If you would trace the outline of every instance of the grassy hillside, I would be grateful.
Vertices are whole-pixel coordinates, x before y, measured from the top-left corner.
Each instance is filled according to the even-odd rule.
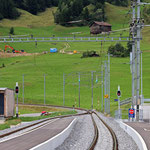
[[[103,50],[105,54],[109,46],[116,43],[107,42],[103,42],[101,48],[101,43],[97,42],[79,43],[38,43],[37,46],[33,43],[0,43],[0,48],[4,49],[5,45],[8,44],[18,50],[24,49],[27,53],[33,53],[29,56],[13,57],[9,58],[5,57],[0,57],[0,87],[5,87],[14,88],[15,82],[19,82],[20,89],[19,98],[20,102],[22,102],[22,87],[23,81],[22,76],[24,73],[25,97],[25,103],[43,103],[44,99],[44,74],[46,74],[46,104],[56,104],[63,105],[63,73],[71,75],[66,77],[65,94],[65,104],[69,106],[76,105],[78,106],[78,74],[74,73],[79,72],[86,72],[81,77],[81,107],[91,108],[91,71],[97,71],[94,75],[94,108],[101,107],[97,105],[99,100],[101,103],[101,85],[100,76],[101,62],[106,59],[102,57],[98,58],[89,58],[81,59],[82,51],[95,50],[99,53]],[[20,18],[16,20],[2,20],[0,23],[0,36],[5,36],[9,35],[9,30],[13,25],[16,35],[25,35],[29,36],[32,34],[39,37],[44,36],[73,36],[73,33],[79,33],[74,36],[89,36],[89,27],[64,27],[59,25],[55,25],[53,21],[52,11],[56,11],[56,8],[50,8],[36,16],[30,14],[25,11],[21,10],[22,14]],[[114,113],[114,110],[117,109],[117,102],[113,102],[116,97],[117,86],[120,85],[122,93],[121,100],[131,96],[131,77],[129,61],[129,57],[127,58],[111,58],[111,112]],[[145,27],[143,31],[143,40],[141,46],[143,53],[143,92],[145,97],[149,98],[150,94],[148,90],[150,82],[149,72],[149,66],[150,64],[149,59],[150,51],[149,47],[150,37],[150,27]],[[124,17],[130,8],[119,7],[111,5],[107,3],[106,6],[107,21],[113,25],[112,29],[115,30],[128,27],[128,18]],[[72,55],[59,53],[55,54],[42,54],[43,51],[49,51],[50,47],[55,47],[60,50],[66,47],[65,51],[71,51],[76,50],[81,53]],[[128,36],[128,31],[113,32],[110,36]],[[96,83],[96,75],[98,79]],[[101,36],[107,36],[106,34]],[[69,74],[73,72],[74,74]]]
[[[21,14],[21,15],[18,19],[14,20],[4,19],[0,22],[0,26],[11,27],[26,27],[30,28],[37,27],[43,27],[47,26],[54,25],[54,20],[52,12],[55,12],[57,8],[53,7],[54,8],[47,8],[45,12],[39,13],[38,15],[34,15],[24,10],[18,9],[18,10]]]
[[[112,5],[108,3],[106,3],[106,7],[105,10],[107,18],[107,22],[109,22],[112,26],[112,30],[120,29],[124,28],[128,28],[129,26],[128,24],[129,18],[131,16],[127,15],[127,14],[130,8],[124,7],[120,7],[113,5]]]

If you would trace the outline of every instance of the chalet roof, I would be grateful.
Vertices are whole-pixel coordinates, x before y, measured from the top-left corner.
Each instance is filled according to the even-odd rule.
[[[2,88],[4,87],[0,88],[0,91],[4,91],[8,89],[10,90],[14,90],[6,87]]]
[[[8,88],[0,88],[0,91],[4,91]]]
[[[94,23],[102,26],[111,26],[113,25],[106,23],[108,22],[101,22],[95,21],[90,25],[91,27]]]

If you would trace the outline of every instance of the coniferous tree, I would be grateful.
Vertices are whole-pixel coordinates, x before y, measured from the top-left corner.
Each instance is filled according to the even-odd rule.
[[[14,35],[14,28],[12,26],[10,29],[9,35],[10,34]]]
[[[3,18],[14,19],[18,17],[20,15],[16,9],[14,4],[13,0],[0,0],[0,18],[2,19]]]
[[[18,8],[25,9],[24,6],[24,0],[13,0],[16,7]]]
[[[31,13],[35,15],[37,14],[38,10],[38,5],[37,0],[25,0],[25,8]]]
[[[46,5],[45,0],[37,0],[37,12],[40,12],[45,11]]]
[[[57,11],[54,13],[54,17],[55,23],[62,24],[63,22],[63,25],[68,25],[67,22],[71,21],[75,21],[82,20],[82,22],[85,22],[79,25],[88,25],[88,21],[87,23],[86,20],[90,21],[90,22],[95,20],[100,21],[105,21],[105,19],[106,19],[104,10],[105,0],[60,0],[59,2]],[[89,4],[93,4],[91,5],[95,8],[91,11],[88,10],[88,6]]]

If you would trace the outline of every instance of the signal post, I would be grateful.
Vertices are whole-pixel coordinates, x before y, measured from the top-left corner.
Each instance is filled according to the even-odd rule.
[[[118,86],[117,97],[118,95],[118,118],[121,119],[120,104],[120,99],[121,95],[120,86]]]
[[[18,112],[18,95],[19,91],[18,82],[16,82],[15,92],[17,96],[17,100],[16,111],[16,117],[18,118],[19,117]]]

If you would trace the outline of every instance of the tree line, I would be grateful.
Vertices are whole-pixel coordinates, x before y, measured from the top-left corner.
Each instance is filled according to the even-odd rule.
[[[45,11],[46,8],[55,6],[59,8],[57,10],[54,14],[55,22],[59,24],[64,24],[69,21],[76,20],[85,20],[85,25],[90,20],[105,21],[106,19],[104,10],[105,4],[105,2],[109,2],[113,4],[118,5],[127,6],[128,4],[128,0],[0,0],[0,20],[4,18],[13,19],[15,19],[20,16],[20,14],[16,8],[24,9],[25,10],[35,15],[39,12]]]
[[[24,9],[25,10],[35,15],[39,12],[45,11],[46,8],[54,6],[58,6],[58,4],[59,0],[0,0],[0,20],[4,18],[13,19],[15,19],[20,16],[20,14],[16,8]]]
[[[108,2],[114,5],[127,7],[129,5],[128,0],[105,0]]]
[[[105,21],[106,19],[104,10],[105,0],[70,0],[60,0],[58,6],[58,8],[54,15],[55,24],[56,23],[63,25],[68,25],[68,22],[71,21],[79,21],[78,25],[85,25],[91,21],[93,20],[102,21],[102,20]]]

